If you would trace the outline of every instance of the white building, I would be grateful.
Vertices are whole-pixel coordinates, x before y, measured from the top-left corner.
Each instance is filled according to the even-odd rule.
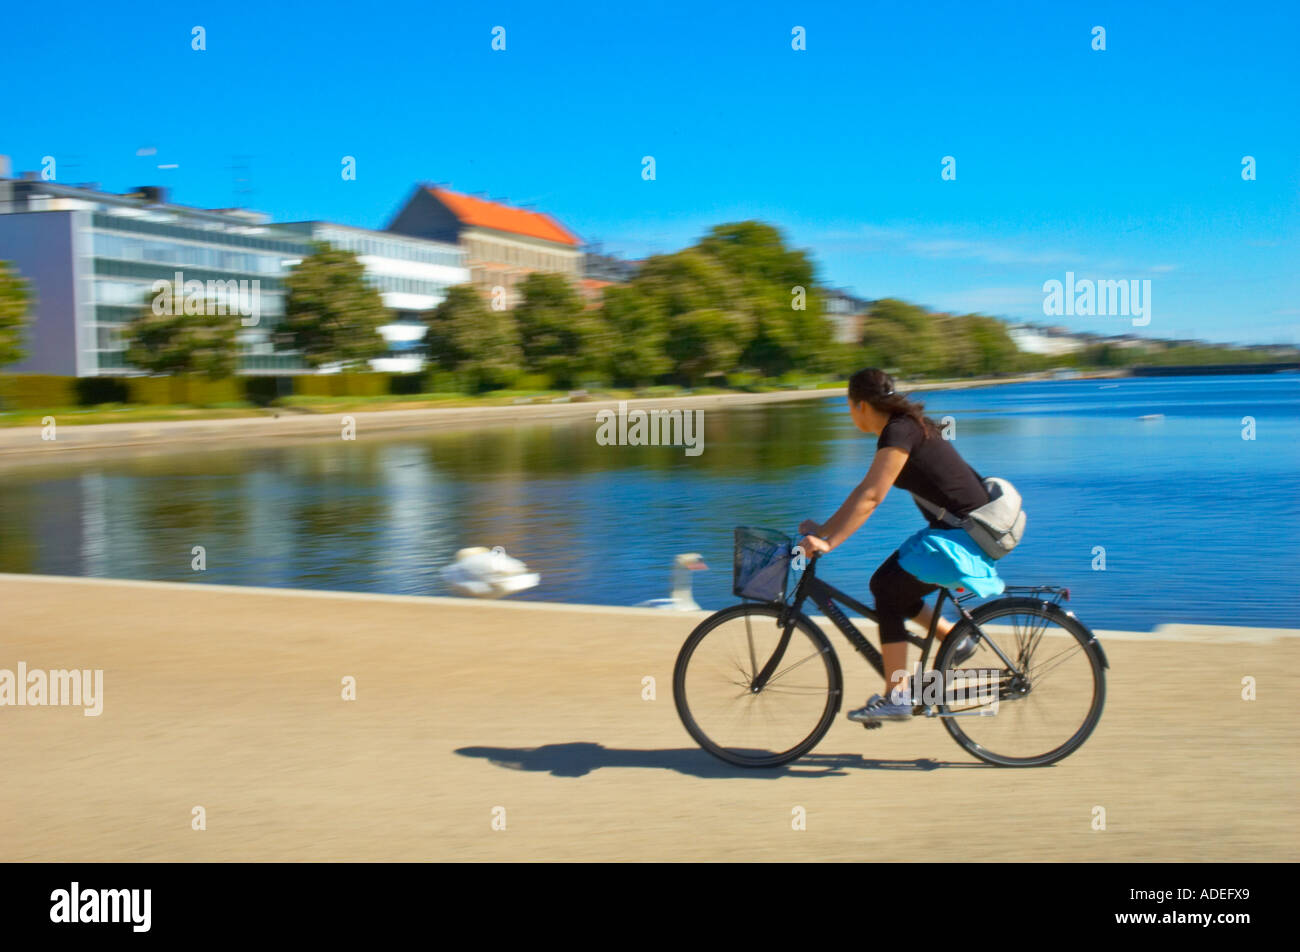
[[[425,365],[424,338],[428,329],[422,315],[444,301],[448,287],[470,283],[471,277],[463,251],[455,244],[317,221],[281,224],[280,228],[301,233],[335,248],[354,252],[365,269],[367,280],[380,292],[386,307],[396,313],[394,322],[381,327],[380,331],[389,347],[387,355],[369,361],[375,371],[402,373],[420,371]]]
[[[872,302],[857,297],[841,289],[829,289],[824,293],[823,304],[825,318],[831,322],[835,329],[835,340],[840,343],[853,344],[859,343],[862,337],[865,315]]]
[[[1085,343],[1074,336],[1064,327],[1043,327],[1025,324],[1016,324],[1008,326],[1008,335],[1019,350],[1030,353],[1052,356],[1079,351],[1084,348]]]

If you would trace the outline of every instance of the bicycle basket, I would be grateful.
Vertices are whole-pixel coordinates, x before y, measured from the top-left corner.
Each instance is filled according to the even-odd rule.
[[[780,602],[785,599],[791,561],[793,542],[790,537],[772,530],[750,527],[736,527],[735,534],[733,577],[733,593],[738,597],[767,602]]]

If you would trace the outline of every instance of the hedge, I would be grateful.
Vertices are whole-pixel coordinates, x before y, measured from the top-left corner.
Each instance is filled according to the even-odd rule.
[[[298,375],[293,378],[295,395],[304,396],[357,397],[382,396],[391,393],[390,379],[396,375],[384,373],[371,373],[341,372],[339,373]]]
[[[41,409],[79,405],[75,377],[39,374],[0,374],[0,398],[5,405],[20,409]]]
[[[436,374],[349,373],[309,374],[286,376],[238,376],[214,380],[199,376],[78,377],[36,374],[0,374],[0,405],[7,409],[35,410],[114,403],[160,406],[165,405],[206,405],[246,401],[265,406],[280,396],[369,397],[393,394],[404,395],[432,392],[449,381],[435,378]]]
[[[126,378],[129,397],[127,403],[149,405],[205,405],[236,402],[246,399],[242,378],[227,378],[212,380],[201,377],[178,376]]]
[[[36,410],[115,403],[146,405],[207,405],[248,400],[257,403],[266,403],[279,391],[273,378],[237,377],[212,380],[202,377],[169,376],[161,377],[81,377],[35,374],[0,374],[0,403],[7,409]],[[269,386],[271,395],[265,395]]]
[[[550,374],[542,373],[526,373],[518,376],[512,384],[512,389],[523,391],[547,391],[553,389],[554,381]]]

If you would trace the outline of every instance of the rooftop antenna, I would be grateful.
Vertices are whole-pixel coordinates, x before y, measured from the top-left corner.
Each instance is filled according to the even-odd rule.
[[[232,185],[234,196],[234,208],[245,208],[249,207],[253,189],[251,183],[251,157],[246,155],[233,155],[231,167],[232,175]]]
[[[60,159],[56,167],[58,170],[56,182],[60,183],[65,182],[71,183],[76,181],[76,177],[68,173],[81,168],[80,159],[81,155],[70,155],[65,158]]]

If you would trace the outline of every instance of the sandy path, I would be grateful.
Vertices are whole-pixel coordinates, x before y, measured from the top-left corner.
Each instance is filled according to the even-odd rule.
[[[807,759],[774,773],[734,770],[696,749],[678,721],[672,702],[671,667],[694,617],[647,611],[294,592],[0,575],[0,668],[103,668],[105,710],[96,718],[67,707],[0,707],[0,860],[658,860],[857,860],[889,852],[912,859],[973,857],[988,860],[1294,860],[1300,857],[1294,792],[1299,774],[1293,688],[1280,675],[1300,662],[1300,637],[1201,631],[1185,640],[1102,636],[1111,662],[1108,706],[1097,732],[1081,750],[1052,769],[1008,770],[978,765],[931,720],[867,731],[842,719]],[[876,685],[834,632],[853,701]],[[1258,678],[1259,700],[1240,700],[1242,676]],[[344,675],[357,678],[358,700],[339,699]],[[641,700],[642,677],[657,678],[657,701]],[[191,830],[191,808],[206,808],[207,830]],[[807,830],[791,830],[791,810],[806,808]],[[1092,810],[1106,807],[1107,830],[1092,831]],[[491,829],[492,809],[506,807],[506,830]]]

